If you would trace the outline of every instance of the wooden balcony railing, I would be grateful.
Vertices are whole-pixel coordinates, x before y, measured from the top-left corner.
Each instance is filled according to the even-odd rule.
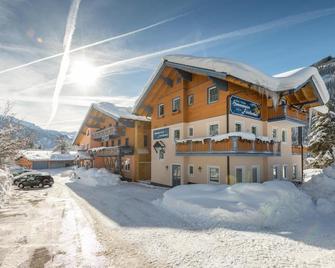
[[[301,146],[299,145],[292,145],[292,154],[295,155],[301,155]],[[303,154],[306,155],[308,154],[308,148],[307,146],[303,146]]]
[[[202,141],[194,141],[190,140],[182,143],[176,143],[176,154],[179,155],[209,154],[232,155],[258,155],[277,156],[281,154],[281,149],[280,142],[264,142],[257,140],[254,141],[241,139],[240,137],[235,137],[233,136],[221,141],[214,141],[210,139],[204,139],[203,143]]]
[[[111,137],[117,137],[119,136],[119,132],[117,127],[111,126],[113,127],[104,128],[106,129],[99,130],[93,133],[92,134],[93,139],[98,140],[108,140],[110,136]]]
[[[295,109],[289,107],[285,105],[282,105],[275,108],[273,107],[268,108],[268,121],[290,120],[291,120],[303,123],[307,122],[308,118],[308,117],[307,113],[304,113]]]
[[[111,147],[101,147],[93,148],[89,149],[89,153],[93,156],[100,157],[110,157],[114,156],[133,155],[134,153],[134,147],[132,146],[113,146]]]

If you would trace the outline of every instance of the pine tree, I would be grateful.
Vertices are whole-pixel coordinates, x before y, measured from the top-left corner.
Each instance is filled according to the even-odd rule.
[[[53,149],[54,152],[58,151],[62,153],[62,154],[66,153],[71,150],[71,145],[65,140],[64,136],[59,136],[57,139],[57,144]]]
[[[318,113],[312,117],[312,122],[310,131],[308,137],[309,142],[308,147],[311,154],[314,159],[310,163],[311,166],[317,168],[323,168],[328,166],[335,162],[335,93],[335,58],[328,57],[313,65],[318,68],[320,74],[325,82],[330,95],[330,99],[327,105],[330,113],[324,114]]]

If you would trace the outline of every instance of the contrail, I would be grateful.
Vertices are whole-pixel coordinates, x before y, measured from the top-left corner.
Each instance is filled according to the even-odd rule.
[[[115,36],[98,41],[82,46],[73,49],[69,51],[71,53],[102,44],[115,40],[119,39],[136,34],[167,23],[173,21],[177,19],[185,16],[191,13],[192,12],[188,12],[183,14],[166,19],[150,25],[125,33]],[[39,59],[20,65],[2,70],[1,69],[0,74],[6,73],[12,71],[19,69],[38,63],[52,59],[59,57],[64,55],[64,51],[50,56]]]
[[[281,19],[270,21],[266,23],[257,25],[234,31],[217,35],[209,38],[186,44],[162,50],[119,61],[104,65],[98,67],[103,74],[104,71],[108,73],[107,69],[113,67],[152,58],[179,50],[217,41],[222,40],[254,34],[277,28],[298,24],[315,19],[333,14],[335,12],[335,8],[330,8],[328,9],[323,9],[315,11],[302,13],[297,15],[289,16]]]
[[[52,102],[52,111],[49,119],[47,125],[51,123],[57,113],[59,97],[65,80],[67,71],[69,66],[70,56],[70,51],[72,40],[73,35],[75,30],[76,21],[80,3],[81,0],[73,0],[70,9],[67,21],[66,29],[63,43],[64,49],[64,53],[57,78],[54,92]]]

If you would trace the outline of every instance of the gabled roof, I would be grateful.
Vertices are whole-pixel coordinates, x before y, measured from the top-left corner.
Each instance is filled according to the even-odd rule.
[[[219,58],[199,57],[183,55],[170,55],[163,58],[161,63],[148,82],[137,101],[134,108],[134,112],[137,112],[141,104],[148,93],[159,77],[160,74],[166,66],[168,66],[186,71],[210,76],[223,79],[228,75],[262,88],[263,88],[273,95],[277,95],[283,91],[298,89],[308,82],[312,82],[317,91],[316,93],[320,98],[320,100],[323,104],[328,102],[329,98],[329,93],[318,71],[315,67],[306,67],[281,77],[270,76],[251,66],[235,61]]]
[[[90,113],[94,110],[95,110],[101,113],[118,121],[120,119],[128,119],[142,121],[150,121],[149,119],[144,116],[139,116],[132,114],[131,109],[132,111],[131,107],[125,107],[117,106],[112,103],[106,102],[102,102],[98,103],[92,103],[80,127],[73,140],[73,144],[76,141],[82,129],[83,129],[88,118]]]

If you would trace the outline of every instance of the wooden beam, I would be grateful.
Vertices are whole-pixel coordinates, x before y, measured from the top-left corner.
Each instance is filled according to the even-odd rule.
[[[218,79],[219,78],[209,76],[209,79],[212,80],[216,87],[220,90],[227,91],[228,89],[228,82],[226,80]]]

